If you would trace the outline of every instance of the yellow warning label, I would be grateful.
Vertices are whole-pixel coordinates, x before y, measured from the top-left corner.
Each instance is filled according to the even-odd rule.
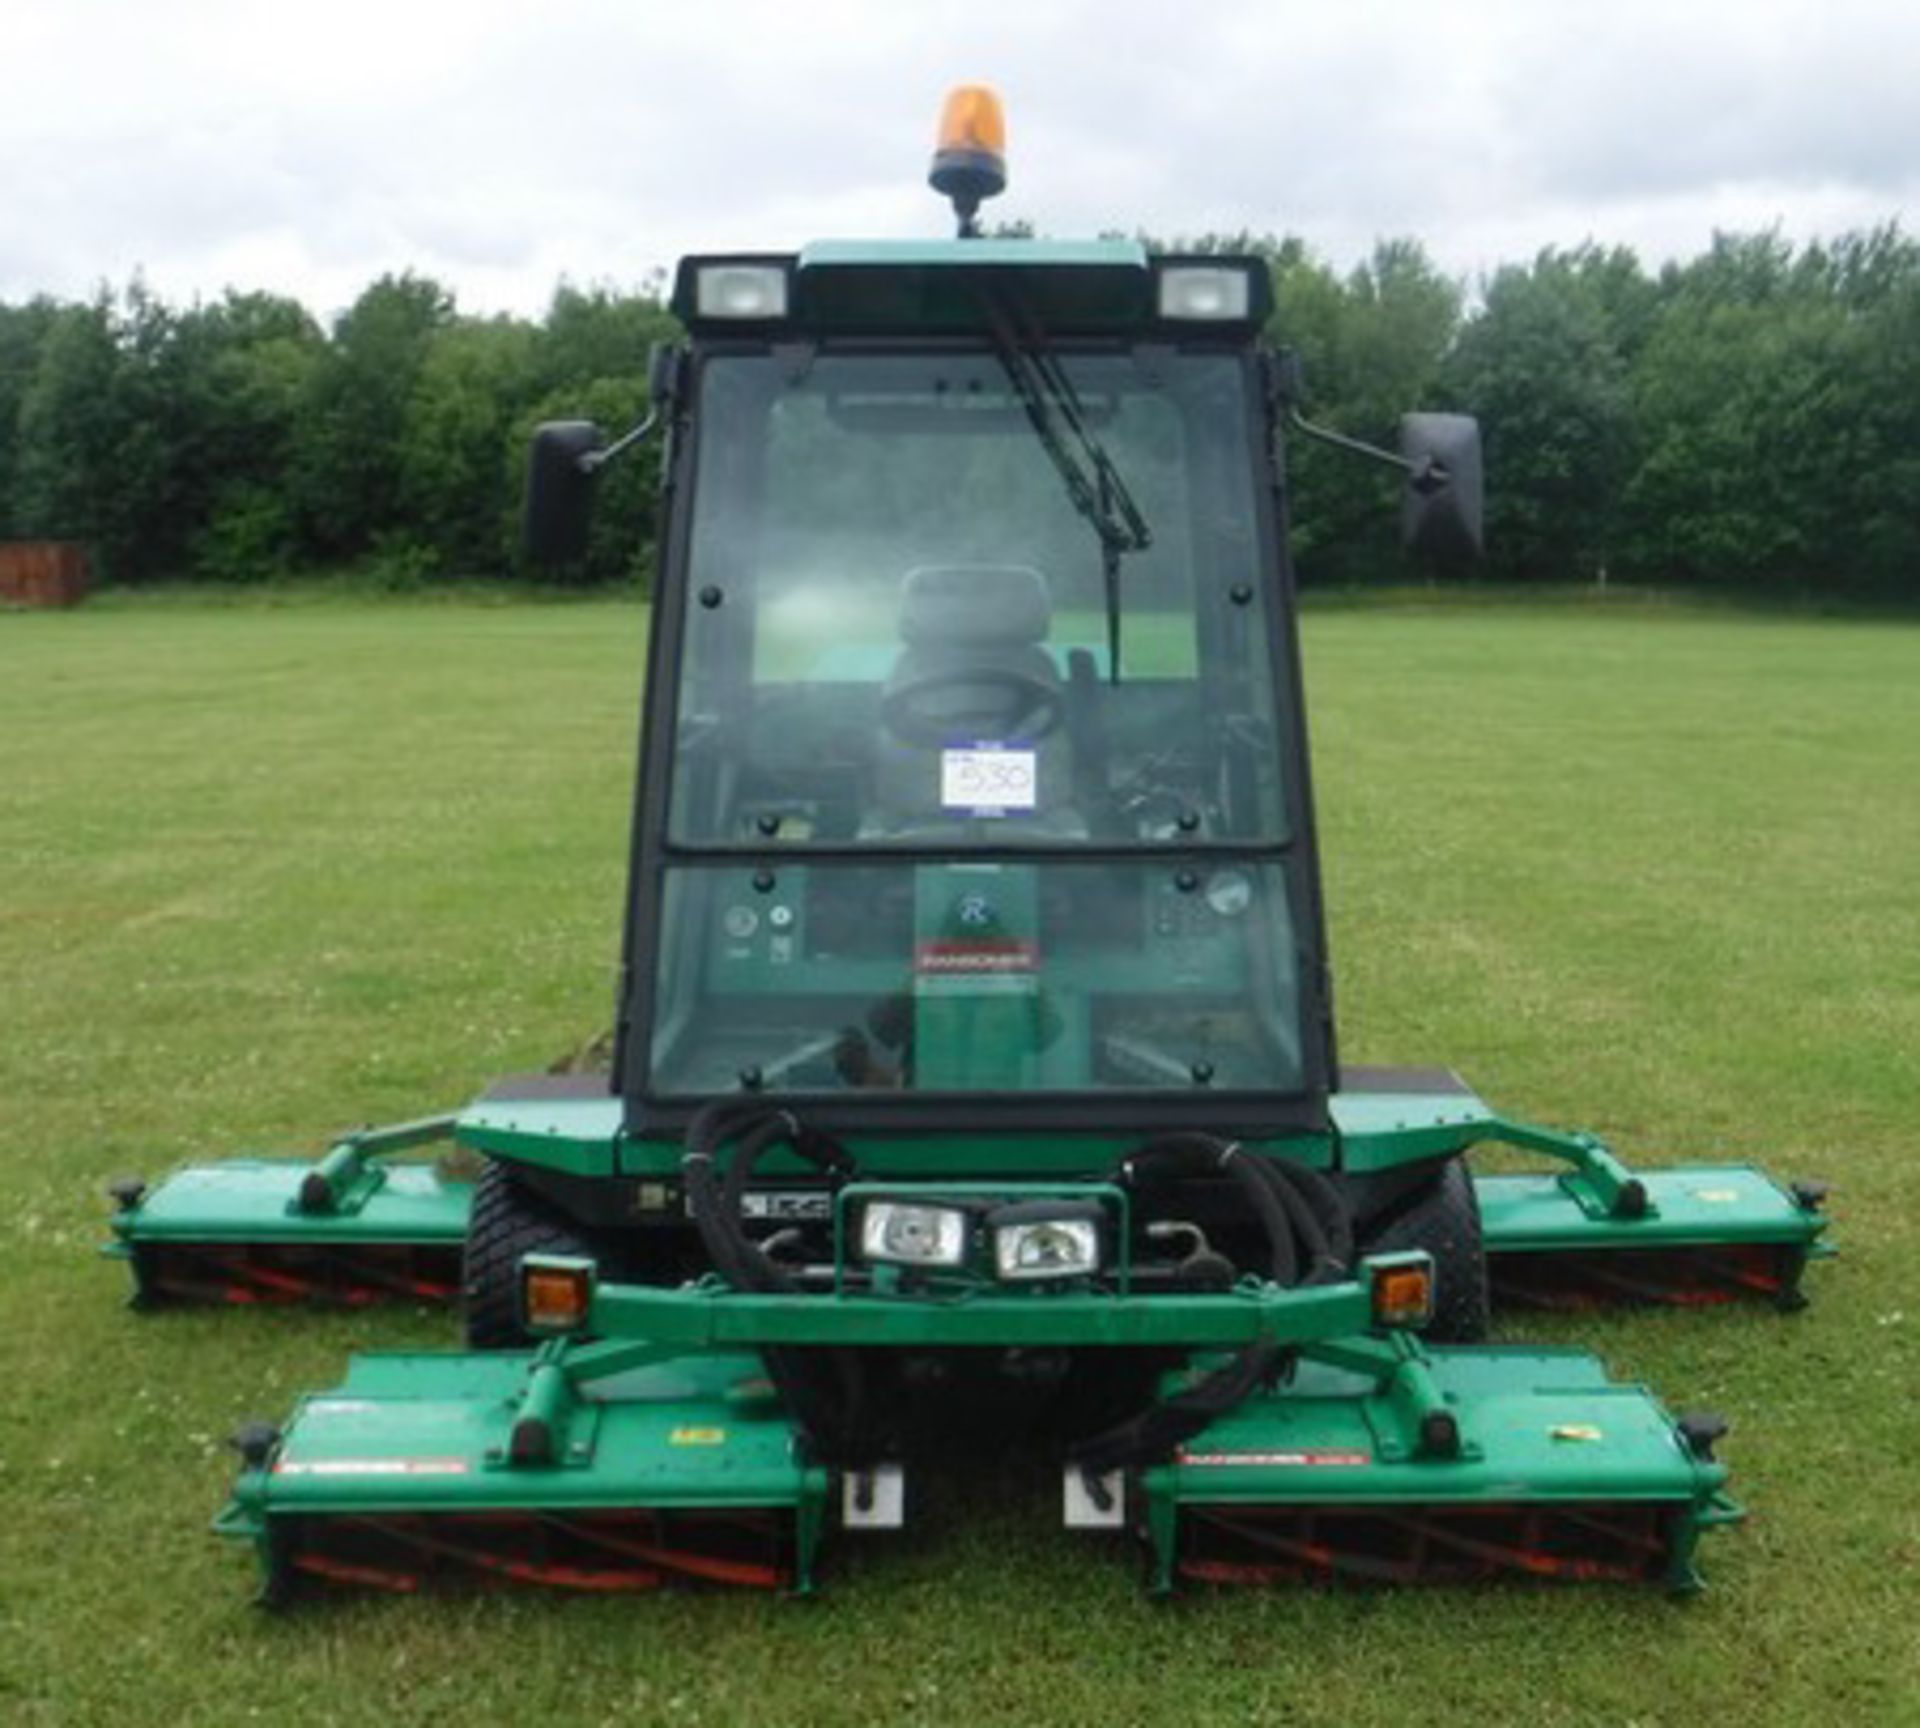
[[[715,1446],[724,1444],[726,1440],[726,1429],[719,1427],[682,1426],[671,1430],[668,1439],[671,1446]]]
[[[1564,1424],[1554,1427],[1551,1431],[1552,1438],[1563,1441],[1598,1442],[1603,1438],[1602,1431],[1599,1427],[1585,1424]]]
[[[1729,1204],[1737,1202],[1739,1195],[1737,1190],[1729,1189],[1704,1189],[1694,1189],[1694,1197],[1703,1202],[1714,1204]]]

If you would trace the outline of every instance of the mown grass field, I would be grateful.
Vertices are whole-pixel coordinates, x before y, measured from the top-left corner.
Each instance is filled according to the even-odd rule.
[[[107,1176],[233,1149],[310,1148],[339,1126],[459,1102],[498,1071],[540,1065],[605,1023],[615,950],[642,616],[632,605],[477,607],[388,604],[278,610],[158,604],[0,617],[0,1722],[415,1722],[1628,1723],[1920,1722],[1920,628],[1638,607],[1320,611],[1306,629],[1344,1049],[1354,1059],[1452,1062],[1510,1111],[1596,1127],[1635,1158],[1745,1156],[1834,1180],[1843,1261],[1817,1270],[1809,1313],[1609,1316],[1525,1330],[1588,1343],[1679,1405],[1720,1408],[1737,1423],[1726,1449],[1753,1520],[1709,1547],[1710,1593],[1686,1604],[1621,1592],[1299,1593],[1146,1603],[1129,1553],[1055,1528],[1056,1481],[1037,1463],[986,1483],[932,1482],[909,1538],[841,1553],[821,1600],[375,1601],[271,1618],[249,1607],[250,1562],[204,1533],[231,1473],[220,1436],[333,1377],[350,1348],[451,1339],[442,1316],[131,1315],[118,1268],[95,1258]]]

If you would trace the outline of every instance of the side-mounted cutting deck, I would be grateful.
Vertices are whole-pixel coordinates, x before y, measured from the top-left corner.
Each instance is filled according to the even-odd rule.
[[[452,1302],[458,1299],[462,1253],[472,1201],[472,1186],[422,1163],[397,1161],[396,1155],[453,1139],[458,1118],[441,1116],[343,1136],[317,1163],[280,1159],[233,1159],[179,1169],[151,1189],[138,1178],[114,1183],[111,1191],[117,1207],[108,1253],[129,1262],[136,1303],[209,1302],[240,1306],[311,1303],[360,1307],[381,1301]]]
[[[1541,1129],[1501,1117],[1446,1070],[1355,1070],[1352,1087],[1331,1099],[1332,1135],[1315,1160],[1360,1175],[1483,1147],[1507,1147],[1560,1165],[1545,1173],[1475,1175],[1474,1185],[1495,1298],[1517,1306],[1561,1307],[1636,1301],[1691,1306],[1751,1298],[1797,1306],[1806,1264],[1826,1252],[1823,1187],[1782,1184],[1752,1165],[1720,1164],[1629,1170],[1594,1136]],[[614,1171],[621,1156],[618,1102],[585,1094],[556,1105],[544,1084],[528,1085],[523,1099],[508,1081],[461,1113],[345,1137],[317,1164],[284,1159],[235,1160],[183,1168],[155,1185],[119,1184],[108,1252],[129,1262],[137,1301],[296,1302],[450,1301],[458,1296],[460,1255],[473,1195],[471,1183],[393,1156],[440,1140],[571,1169]]]

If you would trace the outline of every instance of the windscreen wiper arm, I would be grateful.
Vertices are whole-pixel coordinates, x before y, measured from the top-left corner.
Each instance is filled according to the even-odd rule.
[[[1110,683],[1119,682],[1120,638],[1119,569],[1121,556],[1146,549],[1151,543],[1151,530],[1106,450],[1088,426],[1080,399],[1059,358],[1045,347],[1044,334],[1034,325],[1023,339],[1005,302],[990,293],[985,302],[996,353],[1036,434],[1057,470],[1074,507],[1093,527],[1101,543]],[[1079,448],[1077,454],[1061,433],[1063,425]]]

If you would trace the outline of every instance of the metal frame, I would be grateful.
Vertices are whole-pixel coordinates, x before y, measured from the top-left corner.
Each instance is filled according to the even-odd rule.
[[[1477,1456],[1430,1379],[1425,1350],[1411,1332],[1393,1331],[1374,1336],[1373,1280],[1397,1269],[1432,1266],[1424,1252],[1370,1256],[1342,1283],[1289,1289],[1254,1279],[1219,1294],[1122,1295],[1094,1288],[1032,1292],[982,1284],[967,1294],[938,1298],[839,1291],[802,1295],[741,1293],[711,1279],[676,1289],[597,1283],[581,1331],[549,1338],[531,1357],[501,1467],[548,1465],[573,1446],[568,1427],[584,1387],[690,1355],[774,1347],[934,1350],[978,1347],[1220,1350],[1272,1343],[1372,1379],[1403,1417],[1417,1454],[1436,1457]]]

